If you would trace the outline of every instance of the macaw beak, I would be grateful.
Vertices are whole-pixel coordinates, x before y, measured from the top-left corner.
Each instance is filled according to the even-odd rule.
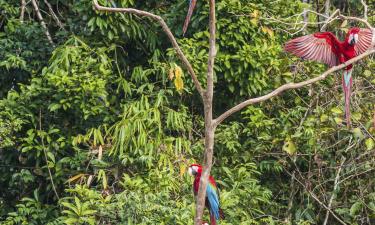
[[[355,39],[353,37],[350,41],[350,45],[354,45],[355,43]]]

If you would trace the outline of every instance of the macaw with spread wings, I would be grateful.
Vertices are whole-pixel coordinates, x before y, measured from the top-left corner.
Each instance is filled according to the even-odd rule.
[[[354,27],[349,30],[344,41],[339,41],[331,32],[316,33],[296,38],[291,40],[286,43],[284,48],[285,50],[302,58],[321,62],[327,64],[331,67],[341,64],[363,53],[369,49],[374,41],[373,32],[369,29],[365,29]],[[348,128],[350,125],[350,100],[352,81],[352,71],[353,65],[351,64],[345,68],[342,78],[342,84],[345,95],[345,109],[346,121]]]

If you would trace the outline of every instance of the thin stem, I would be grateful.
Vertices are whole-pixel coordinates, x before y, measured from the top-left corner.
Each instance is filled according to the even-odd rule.
[[[331,214],[337,221],[343,225],[347,225],[344,221],[339,218],[334,212],[319,199],[314,192],[310,191],[303,182],[296,178],[295,179],[309,194],[316,202],[330,212]],[[286,169],[286,173],[290,176],[293,176],[287,171]]]
[[[44,0],[44,2],[47,6],[49,10],[50,13],[57,24],[61,29],[65,30],[63,25],[62,23],[57,16],[53,10],[51,4],[46,0]]]
[[[35,11],[36,14],[39,20],[41,25],[44,29],[45,30],[45,34],[48,40],[53,47],[54,45],[53,41],[46,24],[42,16],[42,14],[41,14],[37,3],[36,0],[31,0],[31,2]]]
[[[21,0],[20,15],[20,22],[23,23],[24,21],[24,17],[26,6],[26,0]]]
[[[361,0],[361,4],[363,5],[364,9],[364,18],[366,21],[368,17],[367,13],[368,15],[368,7],[364,0]]]
[[[344,162],[345,164],[346,158],[344,157],[342,157],[340,166],[336,174],[335,180],[334,183],[334,187],[328,204],[328,208],[331,209],[332,203],[337,194],[336,195],[336,191],[338,187],[339,183],[340,173],[342,169]],[[323,225],[326,225],[328,221],[330,213],[330,210],[327,210],[325,218]]]
[[[41,141],[44,154],[44,159],[45,157],[46,164],[48,171],[51,182],[52,187],[55,194],[58,200],[60,200],[59,196],[56,189],[52,175],[52,173],[50,169],[48,164],[48,160],[46,148],[44,142],[44,138],[42,134],[42,117],[41,108],[39,111],[39,130],[41,137]]]

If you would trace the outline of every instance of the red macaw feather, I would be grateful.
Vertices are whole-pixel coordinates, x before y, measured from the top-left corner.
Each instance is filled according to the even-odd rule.
[[[184,36],[186,32],[193,13],[194,9],[196,5],[197,0],[191,0],[189,6],[188,12],[183,26],[183,34]]]
[[[338,56],[339,54],[337,50],[334,46],[336,46],[339,41],[337,39],[333,34],[329,32],[319,33],[304,36],[293,39],[287,42],[284,47],[285,51],[292,53],[302,58],[321,62],[327,64],[332,67],[339,64]]]
[[[369,49],[371,45],[373,38],[375,38],[375,37],[372,36],[372,31],[369,29],[360,29],[359,33],[358,34],[359,39],[357,44],[354,46],[356,55],[359,55],[363,53]],[[374,49],[374,46],[373,47]]]
[[[206,207],[209,209],[210,213],[210,217],[211,225],[216,225],[216,221],[220,219],[224,219],[224,214],[222,210],[220,209],[219,196],[219,191],[216,184],[215,179],[211,176],[209,176],[209,178],[206,191]],[[198,167],[198,170],[194,180],[193,187],[194,195],[196,196],[198,192],[202,170],[201,166],[197,164],[193,164],[193,165]]]
[[[372,43],[375,42],[373,34],[370,29],[362,29],[355,27],[349,30],[344,41],[342,42],[337,39],[333,34],[329,32],[317,33],[304,36],[293,39],[287,42],[284,47],[285,51],[292,53],[302,58],[316,61],[324,63],[332,67],[345,62],[364,52],[370,48]],[[352,65],[348,65],[342,79],[344,93],[345,95],[345,110],[347,126],[350,127],[350,100],[352,80],[351,73],[352,69]]]
[[[351,74],[352,70],[346,70],[343,75],[342,78],[342,84],[344,92],[345,104],[345,115],[347,126],[350,126],[351,123],[350,118],[350,100],[351,94],[352,78]]]

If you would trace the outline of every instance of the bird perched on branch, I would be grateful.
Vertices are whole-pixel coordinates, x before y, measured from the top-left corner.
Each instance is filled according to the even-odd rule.
[[[285,51],[292,53],[302,58],[316,61],[324,63],[332,67],[343,63],[363,53],[371,48],[373,37],[372,31],[369,29],[365,29],[354,27],[349,30],[344,41],[339,41],[331,32],[316,33],[296,38],[287,42],[284,47]],[[350,127],[350,100],[352,81],[352,71],[353,65],[351,64],[345,68],[342,78],[342,84],[345,96],[345,113],[347,126]]]
[[[183,27],[183,34],[184,36],[186,32],[192,15],[197,2],[197,0],[189,0],[189,7],[188,11]]]
[[[224,214],[222,210],[220,209],[219,196],[219,192],[215,181],[213,177],[209,175],[209,178],[206,191],[206,199],[205,204],[208,209],[209,209],[210,215],[210,225],[217,225],[216,221],[220,219],[224,219]],[[193,176],[195,177],[194,184],[193,182],[193,187],[194,195],[197,196],[199,188],[200,180],[202,172],[202,166],[198,164],[193,164],[189,166],[188,173]],[[206,224],[208,223],[203,223]]]

